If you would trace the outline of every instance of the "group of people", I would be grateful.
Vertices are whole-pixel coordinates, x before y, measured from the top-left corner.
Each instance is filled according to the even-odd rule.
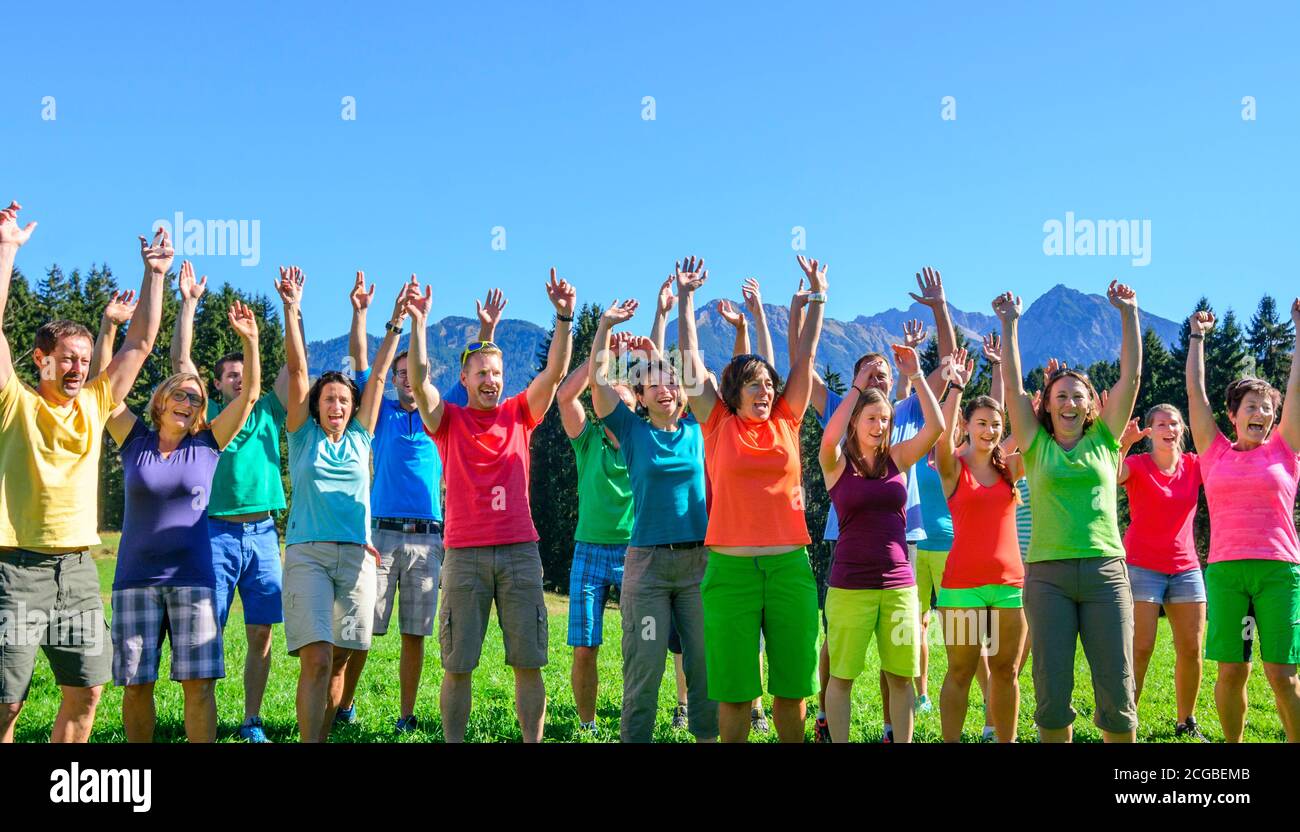
[[[1133,420],[1142,360],[1137,295],[1121,283],[1107,289],[1123,325],[1119,382],[1099,394],[1085,374],[1052,362],[1040,393],[1027,394],[1019,347],[1020,299],[1007,292],[992,301],[1003,331],[981,345],[995,382],[989,396],[964,397],[976,360],[958,347],[939,272],[925,269],[913,298],[933,311],[940,364],[926,376],[919,363],[924,326],[910,323],[891,355],[863,354],[844,393],[832,390],[814,368],[829,290],[826,265],[800,256],[801,281],[789,307],[789,373],[781,379],[757,280],[741,286],[751,320],[723,300],[717,313],[736,328],[735,354],[716,376],[703,364],[696,327],[695,293],[709,279],[702,260],[684,258],[660,286],[649,337],[617,330],[639,311],[635,299],[604,308],[589,355],[570,372],[576,289],[552,270],[545,289],[556,316],[546,364],[521,393],[504,398],[503,352],[492,340],[506,301],[495,289],[478,306],[480,336],[461,351],[459,382],[443,392],[432,382],[426,328],[433,292],[413,275],[397,292],[372,366],[365,332],[376,288],[355,276],[349,368],[309,378],[300,308],[307,281],[298,267],[281,268],[274,287],[283,305],[286,364],[264,394],[256,316],[239,302],[227,314],[243,348],[218,360],[209,387],[190,359],[194,315],[207,283],[185,262],[178,273],[181,302],[171,345],[172,372],[138,415],[123,404],[156,340],[174,251],[164,230],[139,242],[145,272],[139,292],[118,293],[106,309],[98,337],[69,320],[40,326],[31,355],[40,379],[34,389],[18,380],[7,337],[0,337],[0,622],[0,741],[10,741],[41,649],[63,694],[51,739],[86,741],[104,683],[123,687],[123,724],[129,741],[151,741],[162,643],[169,640],[171,676],[184,687],[186,737],[205,742],[216,738],[215,680],[224,676],[223,634],[235,592],[241,597],[246,639],[244,740],[266,742],[260,712],[270,667],[272,626],[283,623],[288,652],[300,660],[295,710],[302,742],[327,741],[333,724],[356,720],[356,691],[372,641],[398,619],[401,712],[394,731],[412,731],[426,641],[438,620],[442,732],[449,743],[464,740],[472,703],[472,679],[495,605],[524,741],[540,741],[545,721],[548,621],[537,535],[529,505],[530,439],[554,401],[574,450],[579,493],[567,626],[580,731],[596,732],[597,658],[610,589],[620,588],[623,742],[651,741],[668,652],[677,654],[679,697],[673,721],[700,741],[742,741],[765,724],[764,691],[781,741],[804,741],[808,699],[818,696],[817,740],[850,740],[853,689],[873,646],[878,655],[886,741],[911,742],[915,712],[932,709],[927,684],[929,628],[941,627],[948,668],[938,702],[945,741],[960,741],[974,680],[983,691],[986,739],[1016,741],[1020,671],[1031,654],[1039,739],[1070,741],[1077,642],[1091,670],[1096,722],[1107,741],[1131,741],[1161,607],[1173,628],[1179,735],[1202,738],[1194,715],[1203,655],[1219,664],[1215,699],[1225,739],[1242,739],[1254,639],[1288,740],[1300,740],[1300,547],[1292,514],[1300,472],[1300,362],[1292,362],[1286,398],[1261,379],[1241,378],[1225,391],[1233,438],[1218,431],[1204,382],[1203,339],[1215,323],[1207,312],[1189,320],[1188,418],[1166,403]],[[95,564],[98,477],[104,427],[121,451],[126,503],[107,628]],[[817,458],[833,506],[824,536],[835,544],[827,585],[819,588],[809,561],[800,437],[810,405],[824,428]],[[15,203],[0,214],[0,317],[18,250],[32,234]],[[1191,530],[1202,485],[1210,509],[1209,565],[1202,571]],[[286,431],[292,495],[281,555],[275,515],[287,505],[280,475],[280,430]],[[664,345],[668,313],[678,307],[677,355]],[[1121,538],[1116,495],[1126,489],[1132,521]],[[113,352],[117,328],[130,320],[122,347]],[[408,318],[410,351],[397,351]]]

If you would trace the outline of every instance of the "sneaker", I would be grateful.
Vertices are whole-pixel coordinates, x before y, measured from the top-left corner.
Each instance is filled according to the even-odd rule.
[[[353,724],[357,722],[355,701],[352,705],[347,708],[338,707],[334,720],[334,725],[345,724]]]
[[[766,733],[770,730],[765,714],[762,709],[754,708],[751,711],[751,724],[753,731],[760,733]]]
[[[671,726],[673,730],[686,730],[688,726],[688,714],[687,705],[680,704],[675,707]]]
[[[831,743],[832,741],[827,721],[824,717],[819,717],[816,721],[814,731],[814,742],[819,743]]]
[[[271,743],[265,734],[262,721],[260,717],[250,717],[240,727],[238,732],[240,739],[252,743]]]
[[[411,733],[419,728],[418,718],[413,714],[409,716],[399,718],[395,724],[395,733],[400,734]]]
[[[590,722],[579,722],[579,734],[586,734],[592,737],[595,737],[599,735],[599,730],[595,721],[594,720]]]
[[[983,728],[981,738],[981,742],[996,742],[996,735],[993,727],[986,724]]]
[[[916,699],[914,706],[914,711],[919,714],[933,712],[933,704],[925,694]]]
[[[1199,730],[1199,725],[1193,716],[1189,716],[1185,722],[1176,724],[1175,731],[1175,738],[1185,738],[1201,742],[1209,742]]]
[[[892,727],[887,727],[885,730],[881,740],[882,744],[892,744],[894,740]]]

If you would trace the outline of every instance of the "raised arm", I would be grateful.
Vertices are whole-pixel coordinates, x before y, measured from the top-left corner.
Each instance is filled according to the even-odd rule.
[[[694,291],[707,282],[708,272],[703,268],[704,260],[690,257],[676,263],[674,275],[678,289],[679,306],[678,323],[678,345],[681,356],[683,375],[682,382],[687,392],[690,407],[696,419],[701,423],[706,422],[718,400],[717,390],[706,369],[699,350],[694,305]]]
[[[145,361],[152,351],[161,321],[163,293],[167,280],[167,273],[174,255],[170,238],[161,227],[155,234],[151,245],[144,236],[140,236],[141,254],[144,265],[144,274],[139,295],[139,305],[133,318],[136,323],[128,329],[123,344],[104,370],[110,377],[113,399],[117,403],[124,400],[134,384]]]
[[[633,300],[623,304],[613,303],[603,312],[593,339],[591,354],[586,363],[589,374],[588,382],[591,388],[593,409],[598,418],[604,418],[615,409],[620,399],[618,393],[612,388],[611,361],[622,349],[631,352],[638,347],[647,351],[647,358],[653,358],[657,352],[651,339],[627,337],[615,339],[611,338],[612,327],[631,319],[637,306]]]
[[[1213,328],[1216,321],[1212,312],[1200,311],[1193,314],[1188,320],[1189,332],[1186,367],[1186,387],[1188,398],[1188,408],[1189,426],[1195,448],[1199,454],[1206,454],[1215,438],[1220,432],[1215,420],[1206,389],[1204,359],[1204,339]]]
[[[746,318],[740,311],[736,310],[728,300],[720,299],[717,303],[717,309],[720,316],[733,327],[735,334],[732,357],[750,354],[751,350]]]
[[[135,294],[134,290],[114,291],[103,312],[88,374],[88,378],[95,378],[110,363],[117,332],[119,328],[130,320],[136,308]]]
[[[826,423],[819,448],[818,460],[823,474],[825,485],[828,491],[832,488],[842,474],[845,466],[843,450],[843,445],[852,415],[868,381],[868,367],[862,367],[854,378],[852,386],[846,391],[839,405]]]
[[[228,311],[228,319],[231,327],[240,337],[242,344],[244,375],[243,382],[239,395],[227,405],[213,420],[210,426],[219,448],[224,449],[243,428],[261,394],[261,373],[258,330],[256,317],[252,310],[240,301],[235,300]]]
[[[808,279],[811,292],[809,296],[807,316],[801,328],[797,352],[791,356],[790,370],[782,396],[796,418],[802,419],[812,396],[815,358],[822,326],[828,285],[826,276],[828,267],[816,260],[808,260],[799,254],[798,261]]]
[[[1281,417],[1280,431],[1292,452],[1300,453],[1300,298],[1295,298],[1291,307],[1291,316],[1296,335],[1296,347],[1293,353]]]
[[[1008,291],[993,300],[993,310],[1002,323],[1002,381],[1011,432],[1017,446],[1023,452],[1028,449],[1039,428],[1031,397],[1025,392],[1018,343],[1018,323],[1022,308],[1022,300]]]
[[[508,301],[501,290],[495,288],[488,291],[485,301],[481,302],[476,299],[476,314],[480,323],[478,338],[480,342],[492,342],[495,338],[495,332]]]
[[[356,275],[354,284],[348,295],[352,309],[352,316],[348,342],[350,364],[354,373],[361,373],[368,369],[368,352],[367,325],[368,308],[374,298],[375,286],[372,281],[369,291],[365,287],[365,272],[358,270]]]
[[[656,351],[663,354],[665,347],[667,316],[676,304],[677,298],[673,291],[675,283],[674,275],[670,275],[661,285],[657,298],[656,309],[649,337],[653,343]]]
[[[26,227],[20,227],[17,222],[17,216],[22,207],[15,201],[0,213],[0,323],[3,322],[11,279],[17,251],[30,237],[37,224],[31,221]],[[6,385],[13,373],[11,349],[1,326],[0,328],[0,387]]]
[[[919,358],[914,349],[898,345],[892,345],[895,365],[899,368],[900,375],[912,377],[925,422],[919,431],[909,439],[891,446],[890,455],[899,470],[906,471],[923,459],[938,440],[949,429],[934,392],[928,384],[922,383]],[[958,354],[962,360],[960,367],[954,363],[951,373],[960,378],[968,368],[964,350],[953,354],[954,362]]]
[[[746,308],[755,321],[757,349],[758,353],[775,368],[776,362],[775,354],[765,310],[762,302],[759,283],[757,279],[751,277],[746,279],[742,285],[742,295]]]
[[[982,351],[990,367],[990,389],[989,396],[1001,407],[1005,399],[1001,372],[1002,352],[1000,341],[996,333],[989,333],[982,338]]]
[[[1139,325],[1138,304],[1135,291],[1126,285],[1113,280],[1108,288],[1107,296],[1111,304],[1120,311],[1122,322],[1122,340],[1119,378],[1101,405],[1101,417],[1114,436],[1120,437],[1132,415],[1136,401],[1141,372],[1142,352],[1142,337]]]
[[[919,351],[926,340],[926,334],[924,326],[919,320],[913,320],[904,323],[904,345]],[[908,398],[912,391],[912,380],[904,374],[894,386],[894,402],[901,402]],[[941,368],[936,367],[936,372]]]
[[[1131,448],[1144,438],[1149,437],[1151,433],[1151,428],[1138,429],[1138,419],[1131,419],[1126,425],[1120,440],[1119,461],[1117,475],[1117,484],[1123,484],[1129,477],[1130,471],[1127,461],[1127,457]]]
[[[191,359],[193,324],[198,304],[206,290],[207,276],[196,282],[193,264],[184,260],[178,278],[178,287],[181,303],[174,326],[170,347],[170,362],[173,373],[187,372],[197,374],[197,369]]]
[[[303,289],[302,271],[298,266],[280,267],[280,277],[274,286],[282,301],[285,332],[286,361],[284,370],[287,381],[286,398],[284,402],[286,410],[286,431],[295,432],[310,418],[308,397],[310,385],[300,307]]]
[[[575,439],[582,434],[587,422],[585,409],[580,400],[581,393],[587,388],[590,381],[590,358],[585,360],[565,377],[556,392],[556,402],[561,418],[561,422],[567,436],[571,439]]]
[[[909,293],[910,297],[930,309],[935,319],[938,355],[943,356],[950,356],[956,348],[955,332],[948,307],[940,272],[930,267],[924,267],[922,272],[915,275],[921,294]],[[941,374],[933,372],[926,379],[936,396],[940,394],[945,383]]]
[[[386,382],[394,360],[410,301],[418,292],[418,278],[412,273],[410,281],[402,286],[396,298],[391,316],[385,325],[385,335],[377,352],[375,364],[372,368],[363,391],[358,416],[361,424],[367,431],[374,432]]]
[[[419,286],[411,287],[406,308],[411,320],[411,334],[407,359],[407,370],[416,404],[426,428],[432,433],[437,433],[445,408],[445,403],[430,377],[427,345],[426,320],[431,308],[432,288],[427,286],[423,294],[419,293]]]
[[[564,279],[557,279],[556,270],[552,267],[546,291],[555,311],[555,322],[546,365],[531,381],[527,389],[527,401],[532,418],[540,420],[552,403],[559,385],[568,371],[572,352],[572,328],[576,307],[576,289]]]
[[[956,457],[957,429],[960,419],[963,392],[972,377],[974,369],[974,361],[966,358],[964,350],[958,350],[954,357],[952,374],[954,379],[941,408],[944,419],[948,427],[938,439],[935,446],[936,454],[936,469],[940,476],[945,495],[951,496],[957,486],[959,467]]]

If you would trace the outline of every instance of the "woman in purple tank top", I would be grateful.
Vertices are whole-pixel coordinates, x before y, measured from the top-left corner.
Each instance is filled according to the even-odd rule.
[[[125,488],[125,511],[111,599],[114,684],[123,687],[123,726],[129,742],[152,742],[155,727],[154,686],[158,676],[163,635],[171,640],[171,677],[182,684],[185,704],[185,731],[189,742],[213,742],[216,734],[215,680],[224,676],[223,650],[215,603],[215,579],[207,525],[208,495],[220,452],[243,427],[261,391],[257,323],[252,311],[237,300],[228,311],[229,322],[243,342],[245,380],[241,393],[209,424],[205,419],[207,396],[200,378],[192,373],[177,373],[156,387],[147,408],[152,428],[122,405],[112,415],[107,428],[120,448]]]
[[[829,494],[841,523],[825,605],[831,676],[826,692],[827,719],[833,743],[849,741],[851,691],[855,679],[863,671],[867,649],[874,634],[890,694],[888,721],[892,723],[895,742],[911,742],[913,726],[913,678],[920,673],[920,607],[913,570],[907,556],[906,523],[907,484],[903,473],[924,458],[946,428],[932,389],[925,383],[913,348],[894,345],[895,362],[901,373],[914,381],[926,423],[913,438],[893,445],[889,440],[893,409],[887,397],[874,388],[866,388],[868,366],[856,378],[824,430],[819,458]],[[964,351],[958,351],[960,373],[959,385],[968,377]]]

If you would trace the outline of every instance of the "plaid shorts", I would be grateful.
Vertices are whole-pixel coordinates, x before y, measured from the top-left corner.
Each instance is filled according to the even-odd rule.
[[[603,612],[611,586],[622,586],[626,544],[606,545],[576,541],[570,575],[568,645],[574,647],[598,647],[603,641]]]
[[[373,636],[387,634],[393,610],[397,607],[400,632],[408,635],[431,636],[437,611],[439,580],[444,553],[441,535],[408,533],[379,529],[373,529],[373,543],[382,556],[378,571]]]
[[[217,679],[225,676],[222,639],[217,620],[215,589],[208,587],[178,587],[161,586],[118,589],[111,593],[111,634],[113,646],[113,680],[118,687],[155,682],[158,678],[163,638],[167,635],[171,642],[171,679],[175,681],[197,679]]]

